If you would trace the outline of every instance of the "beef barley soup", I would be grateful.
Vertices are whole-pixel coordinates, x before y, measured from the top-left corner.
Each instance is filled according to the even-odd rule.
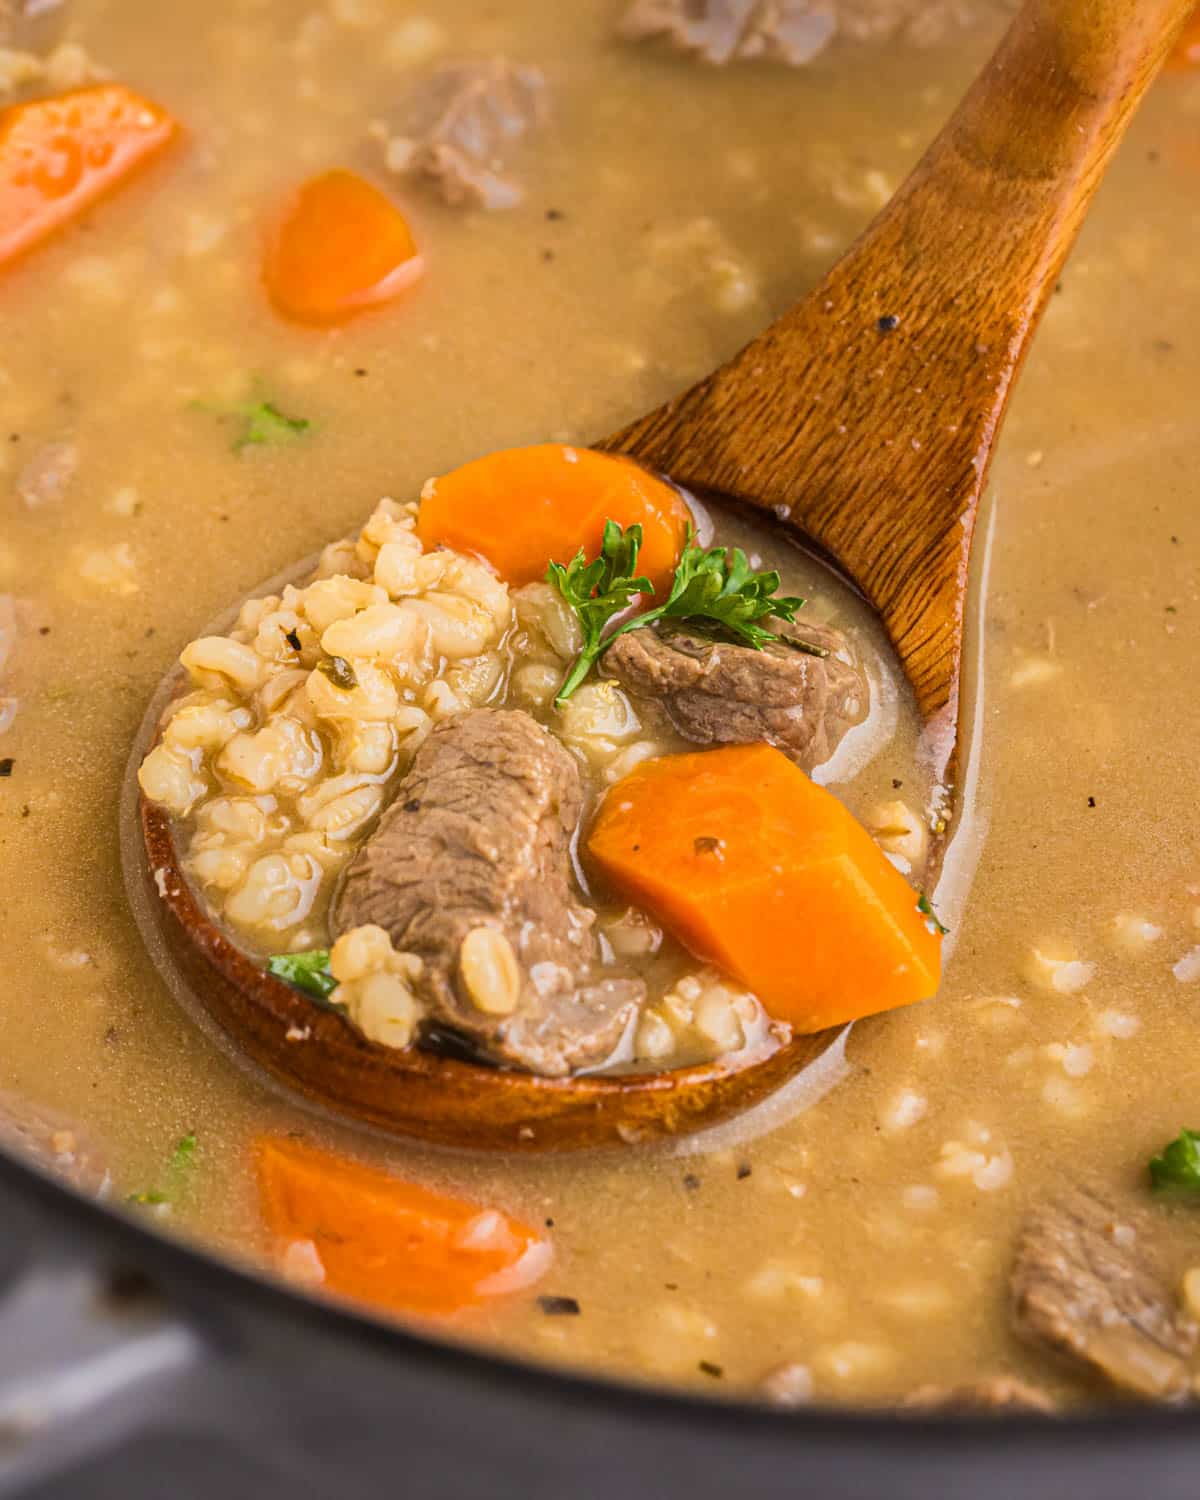
[[[835,0],[830,6],[595,0],[580,5],[233,0],[228,4],[0,3],[0,835],[0,913],[10,979],[0,994],[0,1139],[90,1194],[309,1290],[538,1360],[778,1402],[1051,1410],[1111,1399],[1193,1400],[1200,1374],[1200,1147],[1193,1057],[1200,1042],[1200,859],[1195,838],[1198,620],[1196,436],[1200,86],[1193,38],[1154,88],[1055,295],[997,458],[975,589],[965,785],[933,780],[908,690],[863,602],[769,525],[710,505],[585,444],[702,375],[807,288],[880,207],[951,108],[1013,9],[1001,0]],[[331,1013],[369,1057],[440,1054],[545,1080],[658,1072],[767,1054],[794,1036],[857,1022],[812,1069],[762,1108],[686,1140],[564,1156],[437,1151],[310,1110],[182,1008],[148,956],[122,886],[118,809],[130,756],[142,797],[168,820],[181,871],[211,923],[297,1004],[294,1049]],[[173,674],[147,740],[137,730],[164,674]]]

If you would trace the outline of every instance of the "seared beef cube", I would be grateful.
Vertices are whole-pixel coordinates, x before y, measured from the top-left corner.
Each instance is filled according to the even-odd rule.
[[[603,658],[604,669],[634,695],[659,700],[677,732],[699,745],[766,742],[782,750],[807,771],[828,759],[846,730],[865,716],[869,696],[865,676],[851,659],[844,639],[829,628],[807,622],[802,627],[776,622],[779,629],[827,650],[829,656],[817,657],[780,642],[761,649],[719,641],[685,630],[638,629],[619,637]]]
[[[481,709],[439,724],[421,749],[375,833],[351,861],[334,907],[334,927],[340,933],[369,922],[387,929],[396,949],[416,953],[426,964],[421,984],[434,1026],[448,1028],[498,1060],[553,1077],[602,1062],[615,1050],[646,991],[641,980],[602,970],[593,914],[576,896],[569,846],[583,807],[578,764],[559,742],[524,712]]]
[[[1178,1310],[1171,1288],[1163,1280],[1132,1221],[1117,1214],[1106,1202],[1089,1192],[1077,1188],[1032,1210],[1019,1237],[1011,1277],[1014,1315],[1019,1331],[1126,1393],[1144,1397],[1165,1398],[1182,1396],[1190,1387],[1186,1360],[1196,1345],[1197,1327]]]

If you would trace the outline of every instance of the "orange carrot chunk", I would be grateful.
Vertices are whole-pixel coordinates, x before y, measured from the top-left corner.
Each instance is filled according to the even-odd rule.
[[[598,557],[606,519],[626,527],[637,522],[644,530],[638,569],[660,590],[670,582],[686,536],[690,513],[677,491],[629,459],[554,443],[498,451],[451,471],[425,488],[418,519],[418,533],[426,548],[439,544],[484,557],[509,584],[519,585],[544,578],[550,561],[567,564],[582,545],[589,558]]]
[[[1200,67],[1200,7],[1199,5],[1186,25],[1168,61],[1168,69],[1178,71]]]
[[[917,908],[919,898],[845,807],[773,747],[757,744],[645,761],[607,793],[587,842],[591,857],[618,892],[649,910],[693,952],[718,966],[756,994],[769,1015],[805,1033],[931,997],[939,984],[941,934],[931,915]]]
[[[502,1211],[443,1195],[364,1165],[288,1139],[268,1136],[258,1143],[257,1164],[261,1205],[283,1271],[336,1295],[396,1313],[442,1316],[460,1312],[493,1297],[522,1289],[539,1279],[551,1261],[551,1246],[541,1234]]]
[[[360,176],[338,168],[309,180],[294,194],[269,239],[264,264],[264,279],[272,302],[284,316],[302,323],[324,325],[340,323],[367,309],[390,302],[421,276],[424,265],[405,217],[385,194]]]
[[[128,180],[134,173],[167,147],[180,131],[169,113],[122,85],[103,84],[13,106],[0,113],[0,267],[15,261]]]

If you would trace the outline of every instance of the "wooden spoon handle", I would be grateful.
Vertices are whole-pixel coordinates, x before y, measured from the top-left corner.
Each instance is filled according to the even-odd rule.
[[[816,289],[713,375],[606,442],[679,480],[768,508],[811,538],[855,580],[886,623],[929,726],[934,764],[945,767],[954,741],[966,568],[975,513],[1005,402],[1042,310],[1112,152],[1195,0],[1029,0],[950,121],[885,210]]]

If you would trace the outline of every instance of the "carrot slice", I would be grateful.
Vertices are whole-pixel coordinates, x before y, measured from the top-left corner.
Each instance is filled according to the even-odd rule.
[[[469,463],[433,481],[423,493],[417,532],[426,547],[441,544],[484,557],[506,581],[516,586],[544,578],[549,562],[568,563],[582,545],[590,558],[598,555],[606,519],[626,527],[637,522],[643,527],[643,544],[638,567],[660,590],[669,583],[685,540],[690,514],[678,492],[629,459],[554,443],[498,451]]]
[[[1181,71],[1200,66],[1200,7],[1199,5],[1190,20],[1186,23],[1182,34],[1168,60],[1167,67],[1173,71]]]
[[[122,85],[103,84],[13,106],[0,113],[0,267],[16,260],[117,188],[171,143],[180,127],[166,111]]]
[[[308,324],[335,324],[393,300],[422,275],[423,263],[407,220],[391,200],[370,182],[345,169],[334,169],[305,182],[290,201],[269,239],[264,265],[264,280],[273,304],[288,318]]]
[[[773,747],[757,744],[645,761],[607,793],[587,842],[591,856],[617,891],[646,907],[696,954],[714,963],[754,992],[770,1015],[805,1033],[927,998],[939,987],[941,933],[913,890],[845,807]]]
[[[523,1289],[538,1279],[550,1264],[551,1248],[544,1236],[504,1212],[433,1192],[421,1186],[290,1139],[268,1137],[258,1142],[257,1163],[261,1205],[284,1271],[298,1268],[329,1292],[391,1312],[439,1316],[460,1312],[489,1298]]]

